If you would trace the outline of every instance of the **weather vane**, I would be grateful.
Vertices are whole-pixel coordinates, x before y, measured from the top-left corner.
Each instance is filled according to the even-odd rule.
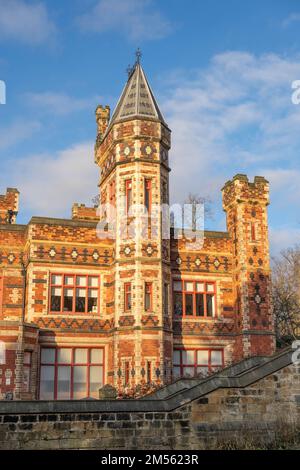
[[[139,64],[140,64],[141,59],[142,55],[142,53],[139,47],[136,52],[136,63]]]
[[[136,54],[136,61],[134,66],[132,66],[129,64],[126,70],[128,77],[130,77],[134,70],[136,64],[140,64],[142,55],[140,48],[139,47],[136,51],[135,56]]]

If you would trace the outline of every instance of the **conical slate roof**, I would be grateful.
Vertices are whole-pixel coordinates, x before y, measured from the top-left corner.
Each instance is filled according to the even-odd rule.
[[[109,125],[109,129],[113,123],[132,117],[145,117],[157,119],[163,123],[166,124],[162,114],[159,108],[144,72],[139,62],[137,62],[127,81],[112,117]]]

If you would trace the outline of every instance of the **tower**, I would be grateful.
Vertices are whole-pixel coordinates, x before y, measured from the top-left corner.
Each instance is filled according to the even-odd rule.
[[[170,148],[170,131],[160,111],[138,57],[135,66],[130,71],[128,80],[109,123],[109,108],[98,107],[96,112],[98,125],[98,135],[95,148],[95,161],[101,168],[100,187],[101,218],[102,222],[108,219],[114,224],[111,235],[115,237],[115,258],[113,278],[115,296],[113,312],[115,323],[113,351],[113,383],[118,388],[130,387],[149,382],[164,382],[170,377],[172,353],[170,289],[170,248],[168,236],[163,237],[163,230],[161,206],[169,202],[169,179],[168,152]]]
[[[271,286],[269,256],[267,209],[269,202],[269,184],[265,178],[256,176],[253,183],[249,181],[247,175],[237,174],[232,180],[227,182],[223,189],[223,207],[227,215],[227,227],[233,242],[233,282],[235,289],[235,299],[236,339],[235,358],[240,359],[244,357],[256,355],[271,355],[275,349],[275,342],[271,298]]]

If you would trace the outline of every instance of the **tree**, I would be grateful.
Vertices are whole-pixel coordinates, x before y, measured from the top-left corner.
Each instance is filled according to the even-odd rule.
[[[184,202],[185,205],[190,205],[191,207],[189,213],[187,217],[184,213],[185,208],[183,208],[183,216],[185,217],[185,221],[189,224],[189,226],[193,231],[197,230],[199,223],[204,226],[205,218],[212,219],[212,210],[211,205],[212,203],[210,199],[199,195],[194,193],[189,193],[188,196]],[[199,210],[199,206],[204,206],[204,211]]]
[[[273,303],[277,341],[279,345],[289,344],[296,339],[300,337],[300,245],[295,247],[282,251],[279,257],[273,258],[272,262],[273,266],[272,285],[272,291]]]

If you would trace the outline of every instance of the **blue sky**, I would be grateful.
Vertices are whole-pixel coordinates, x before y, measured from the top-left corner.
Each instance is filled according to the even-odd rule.
[[[172,131],[171,172],[171,193],[173,202],[183,201],[189,191],[212,197],[214,207],[214,220],[207,221],[206,228],[225,229],[225,221],[221,206],[220,190],[225,181],[237,173],[266,176],[271,184],[271,203],[269,211],[271,245],[273,253],[300,241],[300,163],[300,107],[291,103],[292,81],[300,79],[300,2],[296,0],[271,0],[244,2],[237,0],[38,0],[0,0],[0,79],[7,83],[7,105],[0,105],[0,193],[4,193],[6,187],[18,187],[21,192],[20,223],[26,223],[32,215],[69,216],[73,201],[89,203],[97,193],[98,170],[93,161],[93,145],[95,137],[94,110],[99,103],[114,106],[126,80],[126,67],[134,61],[135,48],[142,47],[143,65],[161,108]]]

